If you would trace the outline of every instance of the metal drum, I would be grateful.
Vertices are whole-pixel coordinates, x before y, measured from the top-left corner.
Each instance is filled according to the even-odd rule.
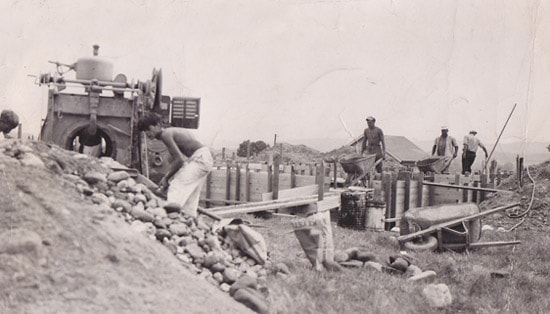
[[[338,225],[344,227],[361,230],[365,229],[367,206],[367,192],[362,191],[358,191],[350,192],[346,191],[346,192],[341,193],[341,208],[339,212]]]

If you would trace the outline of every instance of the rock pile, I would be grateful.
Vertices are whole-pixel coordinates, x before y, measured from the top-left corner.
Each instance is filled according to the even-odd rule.
[[[267,312],[268,308],[266,300],[267,288],[267,271],[271,268],[269,263],[261,264],[253,258],[245,254],[220,232],[214,232],[211,224],[204,220],[203,216],[193,217],[188,216],[181,212],[177,204],[167,202],[159,198],[143,183],[137,181],[125,171],[118,171],[103,173],[96,171],[90,171],[79,177],[73,178],[76,188],[90,200],[100,206],[107,206],[117,211],[130,224],[133,229],[161,242],[180,260],[182,265],[214,285],[218,286],[222,291],[229,292],[233,298],[260,313]]]
[[[431,282],[435,279],[436,275],[435,271],[430,270],[422,271],[418,266],[413,264],[410,256],[403,254],[394,255],[390,256],[388,261],[384,261],[384,259],[371,252],[362,250],[356,247],[352,247],[345,250],[335,252],[334,261],[345,267],[365,268],[387,273],[401,275],[406,275],[408,281],[414,281]]]
[[[113,171],[108,165],[112,160],[83,167],[81,161],[89,157],[79,154],[70,153],[69,158],[57,156],[55,152],[48,154],[35,154],[38,147],[29,147],[22,143],[15,142],[7,147],[4,143],[4,154],[17,159],[23,164],[35,167],[48,168],[64,178],[63,179],[79,191],[84,199],[97,205],[102,210],[113,210],[130,225],[132,229],[160,242],[174,254],[183,266],[230,295],[235,299],[258,313],[268,313],[267,294],[267,276],[270,271],[276,272],[285,267],[273,267],[269,261],[258,261],[247,255],[225,236],[223,228],[213,229],[214,223],[205,220],[203,216],[191,217],[181,212],[179,205],[168,203],[155,195],[148,186],[148,182],[140,180],[140,176],[132,177],[128,171]]]

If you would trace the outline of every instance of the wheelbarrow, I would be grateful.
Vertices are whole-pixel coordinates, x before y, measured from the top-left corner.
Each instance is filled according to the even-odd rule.
[[[481,222],[480,218],[519,205],[518,203],[500,207],[481,212],[476,203],[464,203],[457,204],[434,206],[414,208],[406,212],[400,220],[400,235],[397,239],[403,248],[418,251],[433,251],[437,250],[441,252],[448,249],[456,251],[463,251],[470,248],[489,246],[513,245],[521,243],[520,241],[512,241],[478,242],[481,236]]]
[[[359,155],[352,155],[340,160],[340,163],[344,171],[347,175],[345,184],[349,186],[364,186],[364,180],[369,171],[382,161],[382,159],[376,160],[376,154],[372,154],[370,155],[361,156]]]
[[[425,173],[430,173],[428,172],[437,173],[443,173],[448,167],[453,160],[453,158],[449,156],[434,156],[436,157],[431,157],[420,160],[416,162],[416,165],[419,170]]]

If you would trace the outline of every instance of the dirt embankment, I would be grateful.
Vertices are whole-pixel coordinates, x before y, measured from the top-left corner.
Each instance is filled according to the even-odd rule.
[[[20,146],[18,151],[6,154],[6,148],[15,144],[11,141],[0,142],[0,281],[0,313],[244,313],[251,312],[243,305],[233,300],[229,295],[183,267],[167,247],[135,230],[111,207],[94,204],[75,188],[74,180],[78,175],[91,170],[101,171],[102,167],[97,160],[82,157],[39,142],[30,142]]]

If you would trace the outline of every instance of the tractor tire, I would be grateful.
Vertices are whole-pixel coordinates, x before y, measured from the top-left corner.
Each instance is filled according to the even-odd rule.
[[[426,235],[419,239],[413,240],[414,241],[409,241],[404,244],[404,248],[413,251],[421,252],[422,251],[434,251],[437,249],[438,245],[438,241],[435,237],[430,235]]]

